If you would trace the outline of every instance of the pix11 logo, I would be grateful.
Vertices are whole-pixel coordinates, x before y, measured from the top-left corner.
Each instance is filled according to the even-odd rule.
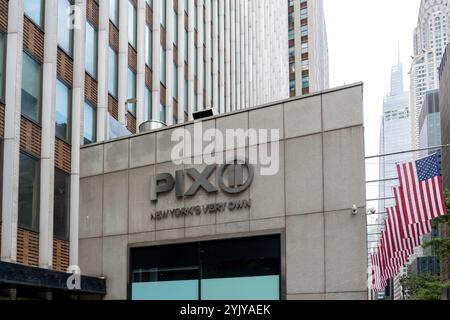
[[[280,167],[280,129],[225,129],[225,132],[215,128],[211,128],[204,130],[202,122],[198,122],[193,124],[193,133],[189,130],[185,128],[178,128],[174,130],[171,136],[171,141],[175,144],[171,151],[171,161],[176,165],[224,165],[232,159],[248,159],[245,164],[252,165],[258,168],[260,176],[272,176],[278,174]]]

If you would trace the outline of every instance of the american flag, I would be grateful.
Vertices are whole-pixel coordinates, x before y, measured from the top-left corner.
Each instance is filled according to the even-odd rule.
[[[443,215],[447,214],[443,192],[442,182],[441,178],[438,157],[436,153],[432,155],[416,161],[397,165],[397,169],[400,182],[400,193],[399,198],[401,202],[396,204],[406,212],[406,224],[417,224],[423,222],[432,220]]]
[[[372,289],[381,291],[387,284],[388,280],[394,278],[406,263],[416,247],[420,246],[423,235],[429,234],[432,230],[431,220],[447,214],[437,153],[425,158],[411,162],[397,165],[400,186],[393,188],[396,205],[391,208],[387,208],[387,215],[380,243],[376,252],[371,255],[372,261]]]

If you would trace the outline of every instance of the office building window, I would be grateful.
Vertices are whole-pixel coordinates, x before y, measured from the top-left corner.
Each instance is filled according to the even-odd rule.
[[[5,87],[5,68],[6,50],[5,40],[6,38],[4,34],[0,32],[0,100],[4,101]]]
[[[73,28],[69,25],[70,19],[69,21],[70,9],[71,5],[72,5],[70,0],[59,0],[58,3],[58,46],[62,49],[68,54],[72,57],[73,51]]]
[[[160,104],[160,121],[164,123],[166,123],[166,108],[161,102]]]
[[[133,4],[129,1],[128,4],[128,40],[131,46],[136,49],[137,37],[137,11]],[[166,1],[161,1],[164,2]]]
[[[175,46],[178,46],[178,18],[177,13],[174,9],[173,11],[173,20],[174,24],[173,31],[173,41]]]
[[[54,236],[61,239],[67,240],[69,239],[70,205],[70,175],[63,172],[63,171],[56,169],[54,179],[54,226],[53,224],[54,232]]]
[[[131,69],[129,67],[128,72],[128,99],[131,100],[136,99],[136,76],[135,72]],[[136,114],[136,103],[128,103],[128,111],[134,115]]]
[[[92,25],[88,22],[86,22],[86,70],[92,77],[96,79],[97,75],[97,57],[98,37],[97,32]]]
[[[167,5],[166,1],[161,1],[160,8],[160,20],[161,24],[165,29],[166,27],[166,19]]]
[[[178,100],[178,82],[177,67],[176,63],[173,63],[173,98],[176,100]]]
[[[71,124],[70,126],[71,110],[71,89],[61,81],[57,79],[56,84],[56,97],[55,120],[55,133],[57,137],[69,143],[71,135],[70,132]]]
[[[19,171],[19,175],[18,218],[19,226],[37,231],[39,227],[39,196],[40,192],[39,185],[39,161],[23,153],[20,154]]]
[[[166,83],[166,54],[165,50],[161,44],[160,49],[160,80],[163,85],[167,84]]]
[[[145,49],[146,63],[150,68],[151,70],[152,66],[152,50],[153,44],[152,35],[152,31],[148,25],[146,25],[145,28],[145,41],[146,41],[145,45]]]
[[[35,60],[30,56],[25,51],[23,55],[22,78],[22,89],[21,108],[22,114],[31,120],[37,123],[40,123],[41,109],[42,73],[42,66]]]
[[[84,108],[84,144],[90,144],[96,142],[96,109],[92,106],[86,102],[85,101]]]
[[[108,72],[108,90],[110,95],[116,98],[117,97],[118,85],[118,55],[116,51],[110,47],[109,47]]]
[[[145,87],[145,102],[144,100],[145,107],[144,105],[145,111],[145,121],[148,121],[152,119],[152,94],[151,90],[147,87]]]
[[[23,0],[24,10],[25,15],[29,18],[38,26],[42,28],[43,28],[44,20],[44,0]]]
[[[109,18],[112,23],[116,26],[118,26],[119,20],[119,0],[109,0]]]

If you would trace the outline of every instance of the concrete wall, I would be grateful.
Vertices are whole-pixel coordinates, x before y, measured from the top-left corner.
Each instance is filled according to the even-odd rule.
[[[194,198],[177,199],[173,193],[160,195],[157,203],[150,201],[150,177],[156,173],[166,172],[173,173],[184,166],[176,166],[170,160],[172,128],[87,147],[81,149],[80,240],[80,265],[82,272],[95,276],[105,276],[107,280],[108,299],[127,299],[128,248],[139,244],[146,245],[241,236],[250,234],[281,233],[284,242],[282,275],[287,281],[282,285],[284,297],[291,299],[367,299],[366,278],[367,263],[363,110],[363,89],[361,83],[301,98],[296,98],[274,104],[204,120],[203,128],[277,128],[281,129],[280,154],[280,170],[275,176],[261,176],[256,165],[254,182],[248,190],[236,197],[231,197],[221,192],[209,196],[201,189]],[[252,208],[246,211],[152,222],[150,215],[157,210],[175,208],[228,200],[232,198],[252,200]],[[355,204],[359,207],[359,215],[353,215],[350,208]],[[246,151],[265,146],[247,146]],[[185,127],[192,131],[193,123],[186,123]],[[216,175],[209,179],[215,184]]]

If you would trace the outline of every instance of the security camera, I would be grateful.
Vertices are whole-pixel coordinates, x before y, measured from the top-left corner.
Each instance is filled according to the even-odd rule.
[[[358,213],[358,207],[355,205],[353,205],[352,208],[352,213],[353,215],[357,215]]]
[[[376,214],[376,209],[374,208],[370,208],[368,211],[368,213],[373,215]]]

